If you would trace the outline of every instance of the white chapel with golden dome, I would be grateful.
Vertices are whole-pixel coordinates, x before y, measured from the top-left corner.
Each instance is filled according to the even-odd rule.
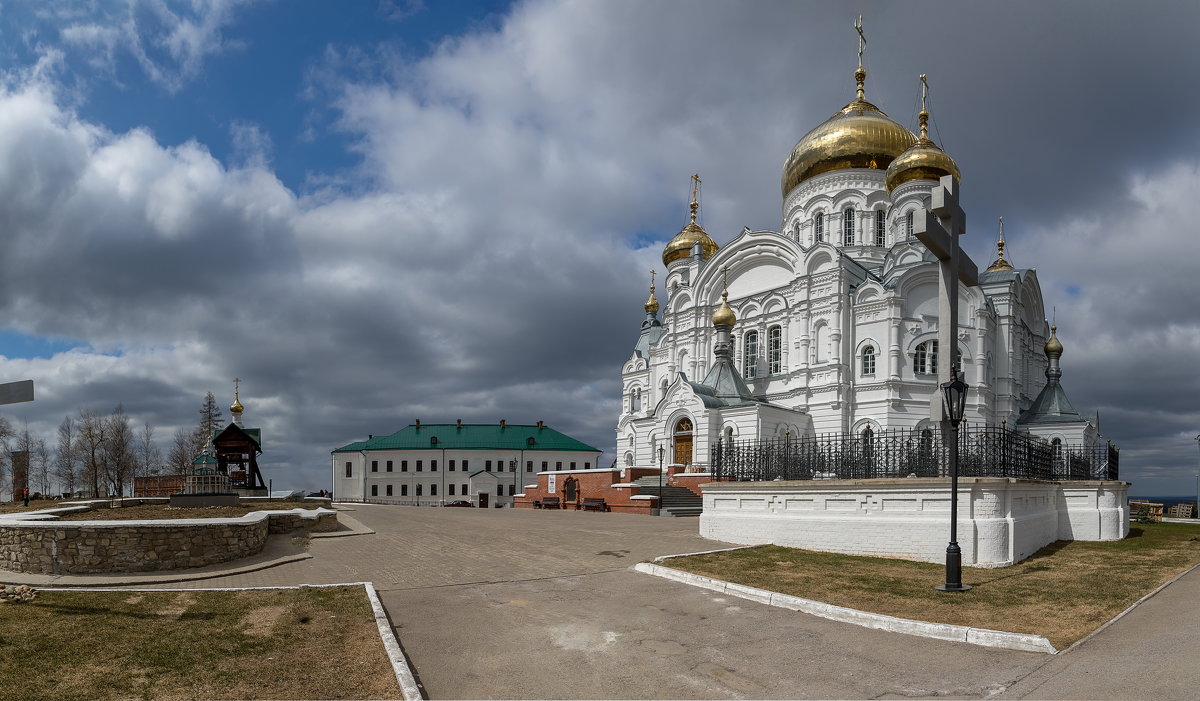
[[[616,428],[618,464],[642,467],[658,467],[658,447],[665,447],[665,462],[704,471],[713,441],[801,437],[827,433],[858,434],[894,429],[923,430],[930,426],[930,396],[937,389],[938,365],[950,356],[938,346],[938,262],[913,234],[914,222],[940,176],[961,176],[956,162],[928,138],[924,98],[916,135],[865,99],[865,70],[859,65],[855,99],[801,138],[785,160],[781,181],[781,215],[779,231],[743,231],[720,247],[698,222],[699,178],[694,176],[690,221],[663,249],[665,304],[653,280],[637,345],[622,367],[623,402]],[[1002,221],[997,256],[973,287],[961,286],[957,335],[963,378],[970,386],[966,412],[968,423],[1005,424],[1069,445],[1096,443],[1097,421],[1075,412],[1058,381],[1062,345],[1048,327],[1038,275],[1005,260]]]

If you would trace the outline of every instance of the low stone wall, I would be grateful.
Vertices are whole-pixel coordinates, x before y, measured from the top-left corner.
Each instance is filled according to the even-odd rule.
[[[300,527],[312,532],[337,530],[336,512],[324,510],[295,510],[274,512],[261,511],[230,519],[191,519],[140,521],[65,521],[0,518],[0,568],[18,572],[42,574],[86,574],[151,571],[200,567],[250,556],[261,551],[269,534],[290,532]]]
[[[944,562],[950,522],[950,479],[899,479],[708,483],[703,488],[704,510],[700,518],[700,536],[740,544],[772,544],[829,552],[904,558],[932,562]],[[1127,483],[1104,481],[1074,482],[1047,482],[997,478],[960,478],[958,500],[958,537],[964,565],[991,567],[1015,564],[1055,540],[1118,540],[1128,535]]]
[[[608,511],[615,512],[649,514],[657,501],[652,497],[640,496],[638,487],[630,482],[648,474],[657,474],[657,470],[638,468],[611,468],[586,470],[543,472],[537,474],[537,484],[525,485],[525,491],[514,498],[514,508],[533,508],[533,503],[549,496],[558,497],[561,501],[560,509],[579,510],[585,498],[604,498]],[[569,478],[577,481],[576,498],[568,503],[565,499],[565,484]],[[555,483],[555,491],[549,491],[551,477]]]

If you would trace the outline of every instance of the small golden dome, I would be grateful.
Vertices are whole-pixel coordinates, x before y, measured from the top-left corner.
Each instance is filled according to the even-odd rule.
[[[1004,257],[1005,242],[1003,236],[1003,218],[1002,215],[999,219],[1000,234],[997,243],[997,258],[984,272],[990,272],[1014,270],[1014,268]]]
[[[674,261],[688,258],[694,245],[698,242],[701,244],[701,257],[706,260],[712,257],[718,249],[718,245],[696,222],[698,202],[695,190],[690,206],[691,212],[691,220],[665,247],[662,255],[663,265],[668,265]]]
[[[1061,355],[1063,352],[1063,346],[1056,335],[1056,325],[1052,325],[1051,330],[1052,331],[1050,339],[1046,343],[1044,348],[1046,355],[1054,354]]]
[[[928,138],[927,126],[929,114],[923,107],[919,114],[920,126],[920,135],[915,144],[888,165],[884,183],[889,193],[901,184],[915,180],[937,180],[946,175],[960,176],[960,171],[953,159]]]
[[[722,293],[722,303],[714,313],[712,317],[712,322],[714,326],[728,326],[732,327],[736,322],[736,317],[734,313],[727,303],[727,291]]]
[[[655,295],[655,286],[651,285],[650,295],[644,306],[645,312],[656,315],[660,308],[659,303]]]
[[[236,414],[240,414],[244,411],[244,407],[235,396],[235,401],[229,408],[231,413]]]
[[[861,68],[855,73],[859,84],[859,96],[823,123],[810,131],[796,144],[785,164],[781,180],[782,194],[786,195],[803,181],[822,173],[851,168],[887,169],[891,162],[915,144],[916,136],[906,128],[893,120],[863,97],[862,88],[865,72]]]

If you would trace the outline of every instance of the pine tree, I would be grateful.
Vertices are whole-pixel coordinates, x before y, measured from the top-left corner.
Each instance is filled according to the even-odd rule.
[[[193,435],[194,457],[200,455],[215,431],[223,428],[223,417],[221,408],[217,405],[214,394],[210,391],[206,395],[203,405],[199,411],[201,419]]]

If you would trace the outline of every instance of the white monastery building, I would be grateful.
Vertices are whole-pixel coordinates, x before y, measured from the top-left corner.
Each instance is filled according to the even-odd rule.
[[[497,424],[422,424],[419,420],[394,433],[348,444],[332,451],[334,498],[342,500],[421,505],[435,505],[464,500],[480,507],[511,505],[514,496],[523,492],[526,483],[535,479],[538,473],[591,469],[597,464],[601,451],[551,428],[540,421],[533,425],[514,425],[502,420]]]
[[[939,347],[938,259],[912,233],[940,176],[961,174],[955,161],[928,138],[924,98],[916,135],[865,99],[865,70],[856,70],[857,97],[800,139],[785,160],[781,180],[780,231],[744,231],[720,247],[698,222],[699,177],[695,176],[690,221],[664,248],[666,304],[660,307],[652,282],[637,343],[622,368],[623,403],[616,430],[618,460],[625,466],[657,467],[657,447],[666,447],[667,461],[704,472],[713,442],[797,438],[833,432],[858,436],[899,429],[920,432],[931,427],[929,405],[938,383],[938,366],[951,355]],[[1065,444],[1096,443],[1097,421],[1075,412],[1058,382],[1062,346],[1047,323],[1038,273],[1005,260],[1002,221],[995,261],[978,275],[978,287],[960,286],[959,318],[954,320],[964,379],[970,386],[966,415],[967,424],[1005,425]]]

